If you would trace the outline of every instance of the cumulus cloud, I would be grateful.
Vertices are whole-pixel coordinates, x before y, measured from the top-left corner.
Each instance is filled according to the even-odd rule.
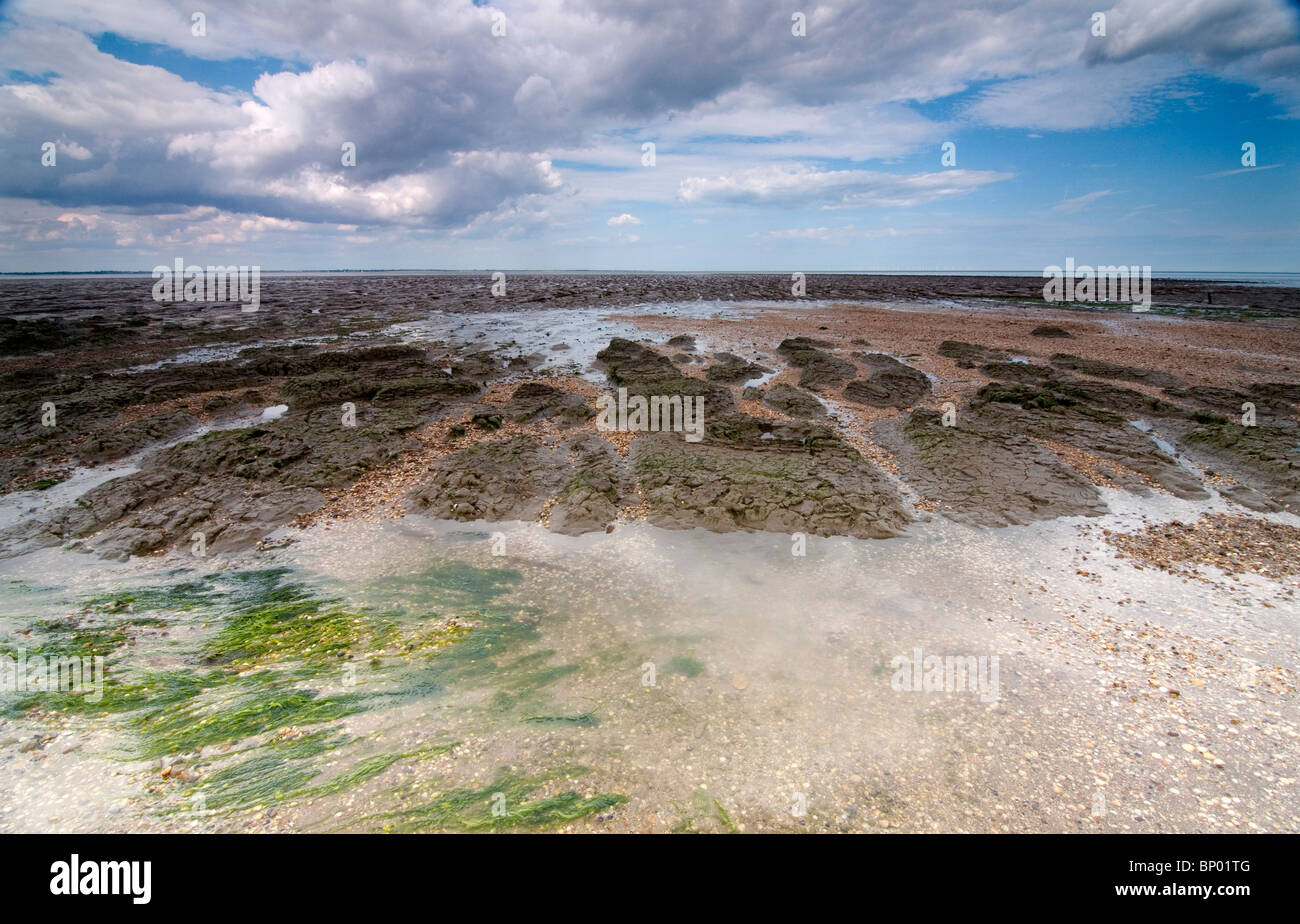
[[[141,254],[184,251],[188,246],[197,258],[206,253],[217,259],[239,251],[231,249],[273,238],[294,236],[309,227],[308,223],[249,213],[238,213],[207,206],[144,214],[116,208],[103,208],[67,210],[53,206],[0,198],[0,210],[7,218],[0,222],[0,248],[37,245],[47,245],[84,251],[129,249]]]
[[[1120,63],[1155,56],[1187,58],[1201,67],[1222,73],[1226,78],[1257,86],[1279,100],[1292,117],[1300,117],[1300,10],[1293,4],[1270,0],[1122,0],[1109,13],[1107,36],[1092,38],[1085,49],[1083,59],[1093,65]]]
[[[624,213],[610,218],[606,223],[611,227],[617,227],[642,224],[640,219],[628,213]]]
[[[324,9],[305,0],[231,0],[208,12],[206,36],[191,35],[190,6],[179,0],[20,0],[5,7],[0,49],[9,76],[0,78],[0,197],[52,206],[69,215],[179,215],[198,208],[318,226],[321,232],[371,238],[379,228],[460,236],[527,237],[559,224],[592,223],[637,201],[694,205],[812,204],[825,208],[909,207],[951,198],[1007,178],[1004,172],[960,170],[901,174],[875,168],[949,139],[963,124],[1060,131],[1138,123],[1185,89],[1187,76],[1207,70],[1257,88],[1300,114],[1300,43],[1296,11],[1278,0],[1119,0],[1109,11],[1106,37],[1089,35],[1087,11],[1062,0],[1034,0],[955,10],[949,0],[821,0],[809,10],[807,36],[791,36],[789,10],[758,0],[703,5],[694,0],[524,0],[511,6],[507,36],[492,35],[492,8],[461,0],[425,6],[337,0]],[[242,87],[211,88],[155,65],[131,63],[99,49],[92,37],[107,34],[162,47],[193,62],[267,60],[267,72]],[[978,87],[971,103],[943,116],[921,105]],[[37,152],[46,140],[59,144],[59,168],[42,168]],[[658,143],[658,166],[640,171],[640,143]],[[60,232],[58,221],[25,209],[40,235]],[[159,228],[124,228],[123,237],[146,242]],[[355,144],[356,165],[342,164],[341,146]],[[132,218],[107,218],[90,235]]]
[[[56,147],[58,151],[76,160],[87,160],[93,157],[93,153],[86,148],[74,141],[65,140],[61,140]]]
[[[1248,58],[1295,43],[1300,12],[1271,0],[1120,0],[1107,14],[1107,35],[1090,37],[1084,56],[1090,63],[1130,60],[1147,55],[1188,53],[1203,63],[1217,65]]]

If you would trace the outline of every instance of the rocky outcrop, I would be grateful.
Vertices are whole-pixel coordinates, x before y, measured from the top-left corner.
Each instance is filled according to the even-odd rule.
[[[868,377],[848,383],[842,392],[847,400],[878,407],[894,407],[905,408],[913,406],[932,390],[930,381],[924,373],[884,354],[864,354],[863,360],[870,371]]]
[[[818,340],[802,337],[785,339],[776,350],[793,366],[801,370],[799,385],[814,391],[818,391],[843,384],[856,375],[858,369],[851,363],[824,351],[829,344]]]
[[[741,529],[879,538],[897,535],[911,520],[897,493],[879,470],[842,444],[815,451],[791,447],[757,451],[711,445],[693,447],[660,435],[637,440],[631,453],[634,472],[649,507],[649,523],[678,530],[699,527],[722,533]]]
[[[730,353],[719,353],[714,356],[714,362],[706,371],[707,380],[728,384],[740,384],[760,377],[773,371]]]
[[[901,439],[893,444],[897,447],[902,477],[943,514],[958,521],[987,526],[1006,526],[1069,515],[1100,515],[1106,508],[1094,486],[1043,446],[1028,437],[968,412],[959,414],[960,426],[943,426],[942,415],[927,409],[913,410],[901,428]]]
[[[815,396],[788,385],[776,385],[760,396],[766,406],[792,417],[817,419],[826,417],[826,408]]]

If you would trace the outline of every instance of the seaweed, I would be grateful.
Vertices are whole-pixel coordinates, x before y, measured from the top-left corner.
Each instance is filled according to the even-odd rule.
[[[691,804],[686,807],[674,805],[680,820],[670,829],[671,833],[739,833],[739,830],[720,801],[703,789],[695,789],[691,795]]]
[[[687,656],[675,656],[666,663],[664,670],[665,674],[676,674],[690,678],[698,677],[704,670],[704,664],[693,657]]]
[[[584,727],[593,727],[599,724],[599,720],[594,712],[589,711],[578,714],[572,715],[533,715],[524,717],[525,722],[535,724],[569,724]]]
[[[132,670],[128,658],[116,657],[101,698],[28,696],[5,711],[115,717],[131,735],[122,748],[124,758],[201,760],[216,767],[199,778],[166,775],[173,781],[192,780],[183,789],[189,806],[231,812],[284,800],[324,798],[346,792],[377,778],[399,761],[443,754],[454,745],[440,744],[394,753],[370,754],[331,774],[327,756],[355,743],[335,723],[394,696],[406,698],[438,692],[453,684],[492,685],[496,709],[526,709],[522,722],[590,727],[599,723],[594,710],[570,715],[537,704],[539,691],[578,670],[577,664],[553,664],[554,650],[518,653],[539,636],[533,614],[493,603],[522,580],[517,571],[478,568],[455,562],[436,566],[425,575],[385,584],[427,616],[411,624],[400,612],[349,608],[288,579],[286,568],[217,573],[197,579],[179,570],[176,584],[138,587],[84,599],[81,616],[37,624],[37,653],[111,654],[124,651],[137,628],[169,626],[163,614],[198,608],[215,610],[214,627],[184,655],[190,665],[166,671]],[[547,826],[575,819],[625,801],[621,795],[603,794],[588,798],[565,792],[530,801],[531,793],[555,777],[554,773],[525,778],[501,778],[483,795],[474,790],[451,790],[444,799],[392,822],[415,829],[440,824],[462,830]],[[319,688],[323,679],[353,658],[366,656],[375,667],[394,654],[411,657],[411,666],[383,691],[336,693]],[[473,612],[446,621],[429,611],[431,604]],[[502,791],[509,811],[493,815],[484,800]],[[171,803],[157,809],[164,813],[188,810]]]
[[[323,663],[333,664],[356,650],[381,648],[397,636],[396,626],[388,619],[366,613],[354,613],[339,609],[323,611],[321,602],[305,598],[288,602],[266,605],[234,614],[206,647],[202,659],[207,663],[224,664],[238,670],[268,666],[285,661],[293,662],[302,670],[319,669]]]
[[[431,801],[413,807],[369,817],[361,821],[378,823],[378,830],[395,833],[427,831],[490,831],[550,827],[602,812],[628,801],[625,795],[614,793],[601,793],[585,798],[572,790],[531,801],[527,798],[544,785],[560,779],[590,773],[586,767],[564,767],[531,776],[512,776],[507,768],[502,768],[493,782],[481,788],[455,788],[439,794]]]
[[[144,758],[196,751],[204,747],[242,740],[253,736],[287,727],[325,723],[358,712],[361,708],[361,698],[355,695],[319,696],[315,691],[273,689],[238,699],[233,706],[223,704],[218,708],[194,700],[154,710],[139,718],[135,724],[142,737],[138,752]]]
[[[404,759],[425,759],[450,751],[456,743],[436,745],[395,753],[380,753],[362,759],[349,768],[313,785],[308,785],[321,776],[321,770],[313,765],[313,759],[351,744],[351,740],[333,730],[322,730],[297,738],[273,739],[250,758],[215,771],[194,787],[189,794],[191,804],[199,802],[209,810],[233,810],[264,805],[288,799],[315,799],[349,791],[378,776],[394,764]]]

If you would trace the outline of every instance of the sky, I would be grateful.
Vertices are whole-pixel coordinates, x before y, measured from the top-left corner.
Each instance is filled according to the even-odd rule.
[[[1278,0],[991,0],[974,6],[946,0],[573,0],[389,2],[10,0],[0,10],[0,272],[143,270],[174,262],[301,269],[759,270],[764,271],[1036,270],[1065,263],[1151,265],[1154,272],[1300,272],[1300,4]]]

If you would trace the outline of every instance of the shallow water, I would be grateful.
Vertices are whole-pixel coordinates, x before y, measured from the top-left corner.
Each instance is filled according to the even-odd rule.
[[[338,338],[334,336],[307,337],[273,340],[251,344],[247,343],[218,346],[207,346],[190,349],[176,355],[152,362],[131,366],[124,369],[125,373],[137,373],[156,370],[171,365],[198,364],[237,359],[240,354],[248,350],[272,347],[289,347],[303,345],[319,345],[336,341]]]
[[[615,316],[644,314],[688,320],[711,319],[741,320],[760,310],[778,308],[789,310],[790,303],[750,301],[736,303],[701,299],[697,300],[636,305],[611,311],[608,307],[547,308],[529,311],[507,310],[464,314],[433,311],[426,319],[392,325],[384,331],[406,342],[447,341],[496,349],[536,350],[542,357],[540,372],[575,372],[598,384],[606,384],[605,375],[592,368],[597,355],[615,336],[640,341],[646,333],[630,322]],[[707,336],[696,335],[697,350],[703,352],[713,349]],[[560,350],[551,349],[562,344],[567,348]],[[808,303],[825,306],[823,302]]]
[[[259,411],[240,413],[199,425],[177,437],[149,445],[118,460],[106,464],[74,467],[62,480],[43,489],[14,491],[0,496],[0,530],[8,530],[24,524],[37,522],[57,511],[71,506],[91,490],[112,480],[138,472],[147,457],[161,450],[200,438],[210,432],[236,429],[273,422],[287,410],[287,405],[278,405]]]
[[[31,623],[77,611],[77,600],[127,586],[171,584],[272,566],[351,612],[384,613],[400,633],[418,633],[451,617],[472,626],[464,640],[433,652],[417,649],[372,659],[364,649],[301,682],[323,697],[357,697],[364,707],[298,732],[328,730],[340,744],[310,759],[280,760],[274,742],[255,737],[236,747],[270,762],[258,772],[312,777],[280,794],[246,793],[237,758],[209,745],[184,761],[196,774],[189,782],[159,781],[157,764],[130,756],[131,729],[114,719],[69,721],[39,760],[4,749],[6,830],[418,830],[492,823],[484,806],[495,795],[531,807],[575,789],[575,799],[626,797],[562,822],[582,830],[1070,830],[1089,824],[1094,791],[1105,791],[1115,829],[1195,828],[1199,802],[1190,789],[1149,790],[1150,769],[1134,756],[1169,743],[1161,724],[1221,720],[1224,689],[1187,690],[1177,706],[1102,695],[1114,675],[1144,684],[1143,669],[1108,659],[1076,620],[1136,639],[1152,621],[1186,635],[1176,643],[1192,650],[1227,632],[1237,638],[1231,657],[1297,668],[1294,612],[1257,605],[1276,588],[1248,578],[1234,594],[1116,560],[1090,529],[1135,527],[1153,512],[1170,519],[1216,506],[1108,493],[1112,515],[987,531],[938,520],[917,524],[905,538],[880,541],[808,537],[801,557],[794,538],[780,534],[676,532],[628,522],[609,534],[561,537],[536,524],[461,524],[410,517],[288,533],[296,542],[253,559],[108,564],[50,549],[4,563],[0,593],[9,638]],[[164,612],[167,628],[139,633],[109,672],[121,678],[142,667],[203,671],[193,654],[228,618],[222,609]],[[896,689],[894,658],[927,655],[997,658],[996,688],[942,691]],[[1295,799],[1245,781],[1233,793],[1253,801],[1251,819],[1294,818]],[[359,779],[332,792],[309,788],[351,774]],[[444,814],[448,792],[470,805]]]

